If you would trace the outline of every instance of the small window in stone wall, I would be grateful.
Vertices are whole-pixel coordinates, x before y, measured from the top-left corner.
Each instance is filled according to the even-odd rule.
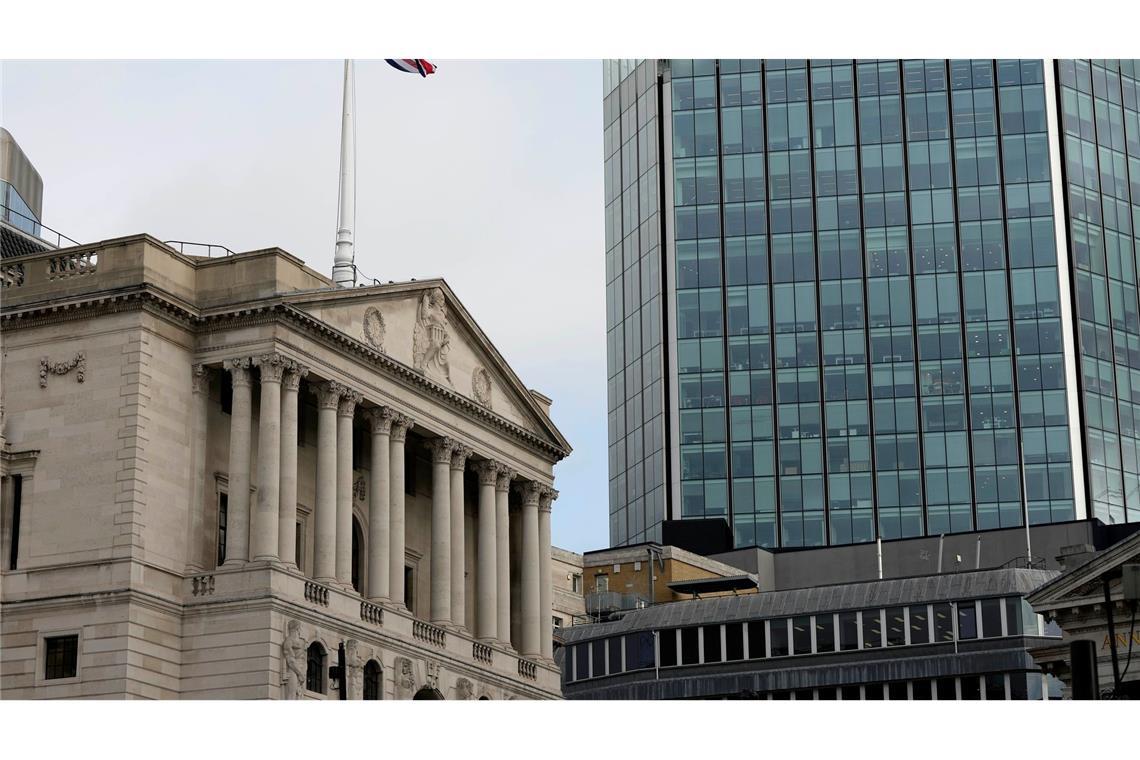
[[[325,650],[319,642],[313,642],[307,649],[306,690],[323,694],[325,690]]]
[[[78,634],[45,637],[44,679],[49,680],[53,679],[74,678],[77,674],[78,651]]]
[[[382,672],[379,663],[374,660],[369,660],[364,668],[363,675],[363,700],[380,700],[382,697],[381,686],[382,681],[381,678]]]

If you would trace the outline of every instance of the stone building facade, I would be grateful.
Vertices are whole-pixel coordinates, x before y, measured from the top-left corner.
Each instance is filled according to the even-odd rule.
[[[571,448],[549,418],[549,399],[523,385],[442,279],[342,289],[283,250],[268,249],[214,258],[187,256],[147,235],[3,259],[3,566],[0,692],[4,698],[75,697],[166,698],[336,698],[338,648],[345,646],[349,698],[557,698],[560,676],[553,662],[550,522],[554,466]]]

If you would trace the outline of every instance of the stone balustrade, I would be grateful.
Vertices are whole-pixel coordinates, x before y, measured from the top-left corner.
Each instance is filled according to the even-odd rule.
[[[98,251],[79,251],[81,252],[63,253],[49,257],[47,261],[47,279],[54,280],[77,276],[92,274],[97,271]]]
[[[360,618],[364,621],[379,626],[383,625],[383,616],[384,612],[383,608],[375,604],[365,601],[361,601],[360,606]]]
[[[537,680],[537,664],[532,661],[520,658],[518,661],[518,674],[522,677],[531,680]]]
[[[328,607],[329,603],[329,597],[330,589],[318,583],[310,581],[306,581],[304,585],[304,596],[306,600],[319,605]]]
[[[446,631],[442,628],[423,621],[413,620],[413,636],[418,640],[442,648],[446,646]]]
[[[472,643],[472,656],[474,660],[490,665],[493,661],[493,649],[489,646],[477,641]]]

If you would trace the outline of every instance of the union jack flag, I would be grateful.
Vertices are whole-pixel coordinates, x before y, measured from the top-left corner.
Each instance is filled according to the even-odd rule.
[[[388,64],[394,68],[403,72],[410,73],[419,73],[423,78],[436,72],[436,66],[425,59],[385,59]]]

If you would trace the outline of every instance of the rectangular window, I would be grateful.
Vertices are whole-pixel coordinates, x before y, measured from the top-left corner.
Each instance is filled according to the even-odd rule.
[[[1018,597],[1008,597],[1003,600],[1006,612],[1006,623],[1008,635],[1021,635],[1023,632],[1021,614],[1021,599]]]
[[[588,644],[578,644],[574,646],[575,670],[575,680],[582,680],[589,677],[589,651]]]
[[[876,684],[868,684],[864,686],[864,700],[884,700],[884,691],[883,684],[878,683]]]
[[[977,620],[975,604],[973,601],[958,602],[958,639],[972,639],[977,638],[978,633],[977,628]]]
[[[219,492],[218,497],[217,553],[217,565],[220,566],[224,563],[226,556],[226,544],[228,512],[228,494],[225,492]]]
[[[766,646],[765,625],[764,621],[754,621],[747,624],[748,634],[748,641],[749,659],[762,659],[766,657]]]
[[[693,627],[681,629],[681,663],[685,665],[696,664],[699,662],[699,628]]]
[[[908,694],[907,682],[903,681],[888,683],[888,696],[890,701],[906,701],[909,699]]]
[[[793,640],[794,654],[798,655],[805,654],[810,654],[812,651],[811,636],[811,618],[807,616],[792,618]]]
[[[667,630],[663,630],[658,633],[660,652],[660,663],[661,667],[670,667],[678,664],[677,655],[677,632],[674,628]]]
[[[935,632],[935,642],[950,642],[954,641],[954,626],[952,605],[948,603],[938,603],[933,605]]]
[[[837,691],[835,687],[822,687],[817,690],[817,698],[822,701],[834,701],[837,697]]]
[[[720,662],[722,659],[721,634],[719,625],[712,625],[703,627],[704,663]]]
[[[1006,700],[1005,679],[1004,674],[1000,673],[988,674],[984,677],[985,689],[985,697],[987,701],[994,700]]]
[[[744,639],[743,624],[739,623],[729,623],[725,625],[725,659],[728,661],[737,661],[744,659],[744,652],[743,643]]]
[[[843,651],[849,651],[859,649],[859,624],[857,612],[843,612],[839,614],[840,648]]]
[[[833,615],[829,614],[815,616],[816,638],[816,652],[830,652],[835,650],[834,623]]]
[[[609,660],[608,671],[611,675],[623,672],[622,651],[622,638],[620,636],[607,639]]]
[[[942,701],[953,701],[957,700],[957,695],[955,681],[955,677],[937,678],[936,685],[937,700]]]
[[[861,692],[861,687],[858,685],[850,685],[841,687],[840,691],[843,701],[859,701],[862,699]]]
[[[898,646],[906,644],[906,626],[904,617],[905,613],[903,607],[895,607],[886,609],[887,637],[887,642],[888,646]]]
[[[787,656],[789,653],[788,630],[788,619],[779,619],[770,621],[770,642],[771,656],[776,657]]]
[[[558,629],[563,627],[563,618],[556,616],[552,616],[552,629]]]
[[[53,679],[72,678],[77,675],[78,647],[78,634],[49,637],[45,638],[45,663],[44,678],[48,680]]]
[[[606,641],[603,639],[598,639],[591,642],[592,667],[591,670],[593,677],[603,676],[607,674],[605,661],[606,651]]]
[[[653,634],[649,631],[625,636],[626,660],[626,670],[634,670],[652,668],[655,663]]]
[[[977,676],[964,676],[960,678],[961,700],[981,700],[980,678]]]
[[[882,647],[882,637],[881,614],[881,610],[865,610],[861,613],[862,619],[863,649]]]
[[[927,680],[913,681],[911,685],[912,693],[912,699],[917,700],[928,701],[932,699],[931,681]]]
[[[981,613],[981,633],[982,637],[987,638],[999,637],[1003,635],[1001,616],[1002,600],[995,598],[993,599],[984,599],[980,601]]]
[[[304,566],[304,548],[305,544],[304,537],[304,521],[298,520],[296,524],[295,539],[295,560],[297,567],[303,571]]]
[[[909,608],[910,623],[909,621],[910,633],[910,644],[925,644],[929,642],[929,622],[928,611],[926,605],[914,605]]]
[[[404,595],[405,605],[410,613],[414,613],[414,573],[414,569],[410,566],[405,566],[404,581]]]

